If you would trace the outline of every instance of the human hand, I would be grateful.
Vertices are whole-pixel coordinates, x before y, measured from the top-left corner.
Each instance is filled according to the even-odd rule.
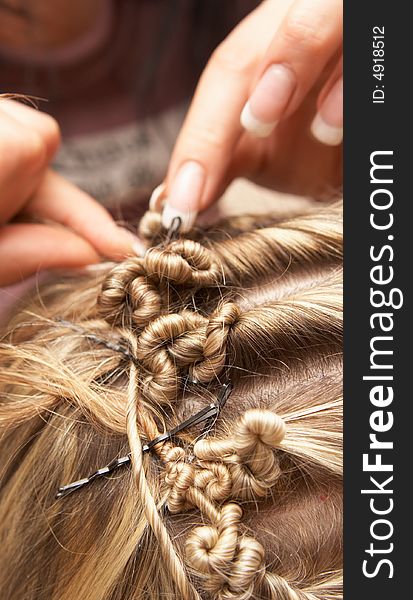
[[[151,200],[151,209],[159,211],[164,200],[163,223],[167,228],[175,216],[183,218],[183,229],[189,229],[193,224],[197,214],[215,201],[235,177],[246,177],[260,184],[286,192],[323,197],[341,185],[341,147],[343,118],[342,91],[342,0],[289,0],[285,2],[266,0],[240,23],[213,54],[200,80],[192,103],[174,148],[165,182],[154,191]]]
[[[47,115],[17,102],[0,97],[0,286],[12,284],[44,268],[78,267],[97,262],[104,256],[115,259],[133,253],[134,236],[116,225],[107,211],[88,195],[48,168],[49,163],[58,147],[60,137],[58,125],[54,119]]]

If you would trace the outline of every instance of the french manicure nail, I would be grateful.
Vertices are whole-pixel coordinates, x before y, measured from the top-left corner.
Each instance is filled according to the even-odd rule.
[[[162,223],[165,228],[169,228],[174,218],[178,216],[181,220],[181,231],[185,232],[192,228],[198,212],[205,181],[205,170],[200,164],[194,161],[188,161],[181,166],[176,175],[171,185],[170,190],[165,203],[162,215]]]
[[[180,231],[185,232],[190,230],[193,226],[195,222],[197,214],[196,212],[188,211],[183,212],[175,208],[167,203],[164,208],[162,215],[162,224],[165,229],[169,229],[173,221],[177,216],[181,221]]]
[[[341,77],[334,85],[325,99],[319,111],[316,115],[311,126],[311,131],[314,137],[322,143],[331,146],[335,146],[341,144],[343,137],[343,80]]]
[[[141,257],[145,255],[147,249],[146,248],[143,243],[138,239],[140,238],[136,238],[132,245],[132,249],[134,253],[136,255]]]
[[[146,249],[143,243],[135,234],[128,230],[122,227],[118,226],[118,229],[121,235],[122,240],[125,247],[126,245],[125,251],[128,247],[128,254],[132,253],[138,256],[142,256],[146,253]]]
[[[96,263],[84,266],[80,268],[79,267],[79,272],[82,272],[88,274],[98,274],[100,273],[108,270],[108,266],[114,264],[113,262],[104,260],[104,262]]]
[[[163,182],[155,188],[152,193],[149,200],[149,209],[154,212],[158,212],[158,213],[162,212],[162,205],[164,200],[165,184]]]
[[[323,118],[318,112],[312,123],[311,127],[311,131],[314,137],[320,142],[326,145],[333,146],[339,145],[343,138],[343,128],[332,126],[325,122]]]
[[[267,68],[243,109],[240,117],[241,125],[249,132],[258,137],[267,137],[273,130],[282,116],[296,86],[296,80],[293,71],[283,65],[275,64]]]
[[[265,123],[259,120],[253,113],[250,106],[249,100],[245,105],[242,111],[240,120],[243,127],[252,134],[258,137],[266,137],[271,134],[277,123],[275,120],[275,122]]]

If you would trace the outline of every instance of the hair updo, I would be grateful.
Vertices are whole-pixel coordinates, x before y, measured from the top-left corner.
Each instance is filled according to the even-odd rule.
[[[149,240],[147,254],[104,266],[98,274],[82,273],[48,283],[40,291],[41,301],[18,313],[0,344],[0,413],[2,465],[0,495],[0,538],[2,546],[0,596],[20,600],[153,600],[162,598],[218,600],[331,600],[341,598],[341,427],[342,255],[341,202],[300,215],[234,218],[214,227],[165,244],[157,215],[149,213],[141,221],[141,234]],[[223,382],[233,381],[234,392],[206,437],[197,425],[143,453],[142,445],[170,429],[214,399]],[[130,451],[133,469],[124,468],[59,501],[54,498],[59,485],[81,478]]]

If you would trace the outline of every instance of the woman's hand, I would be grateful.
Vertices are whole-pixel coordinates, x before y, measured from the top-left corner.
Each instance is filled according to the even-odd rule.
[[[165,182],[152,195],[150,207],[159,209],[161,201],[166,199],[163,212],[163,223],[167,228],[175,215],[183,218],[184,229],[193,224],[197,213],[213,203],[235,177],[242,176],[282,191],[322,196],[341,184],[341,147],[343,118],[342,95],[342,0],[266,0],[236,27],[213,54],[201,78],[191,106],[175,146]]]
[[[17,102],[0,98],[0,285],[6,285],[19,281],[43,268],[76,267],[98,262],[101,256],[116,258],[132,252],[134,236],[116,225],[107,211],[89,196],[48,168],[49,163],[58,147],[60,138],[58,125],[51,117]]]

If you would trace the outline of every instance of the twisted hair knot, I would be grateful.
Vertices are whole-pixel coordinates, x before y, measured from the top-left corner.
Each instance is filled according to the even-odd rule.
[[[222,281],[222,267],[214,253],[197,242],[190,240],[178,240],[170,243],[166,248],[156,247],[149,249],[143,258],[132,258],[114,267],[103,281],[97,304],[99,314],[111,323],[122,323],[125,318],[125,313],[129,315],[134,325],[141,328],[161,314],[164,303],[163,298],[165,291],[161,285],[168,282],[188,286],[213,286]]]
[[[204,463],[201,468],[196,470],[194,483],[196,488],[200,489],[209,499],[216,501],[223,501],[230,497],[232,488],[232,479],[230,471],[226,465],[214,462]]]
[[[144,264],[146,273],[148,277],[157,282],[171,281],[177,284],[185,285],[206,286],[216,285],[222,281],[222,268],[217,258],[211,250],[192,240],[185,239],[172,242],[165,248],[156,247],[149,249],[144,258]]]
[[[139,328],[144,327],[146,324],[159,315],[162,309],[162,300],[159,292],[155,285],[143,277],[139,277],[131,280],[127,289],[128,297],[131,308],[131,314],[132,322]]]
[[[227,302],[220,305],[209,318],[205,333],[205,341],[203,349],[203,355],[202,360],[192,366],[191,373],[194,379],[201,382],[210,382],[214,377],[218,376],[225,366],[227,350],[226,348],[228,336],[232,326],[239,320],[241,312],[237,305],[231,302]]]
[[[190,311],[184,311],[179,314],[162,315],[148,324],[142,332],[137,341],[135,352],[143,367],[146,371],[146,375],[141,375],[141,387],[145,396],[159,403],[171,402],[176,398],[180,383],[180,377],[185,369],[202,355],[203,348],[206,319]]]
[[[193,567],[201,573],[212,575],[229,569],[231,562],[234,558],[238,542],[238,528],[242,515],[242,511],[239,505],[234,503],[228,503],[222,507],[217,523],[213,526],[204,526],[195,528],[191,533],[186,542],[186,553],[188,560]],[[208,578],[211,580],[215,578]]]
[[[197,527],[186,540],[186,552],[187,558],[191,565],[204,576],[204,588],[220,600],[246,600],[252,597],[255,589],[265,575],[265,553],[261,544],[251,537],[245,536],[241,537],[239,529],[242,511],[239,505],[230,502],[222,507],[217,522],[212,526]]]
[[[153,240],[157,238],[160,234],[162,230],[161,213],[153,211],[146,211],[142,217],[139,223],[139,236],[145,240]]]
[[[259,409],[251,409],[244,414],[237,422],[234,448],[240,456],[245,456],[251,458],[252,453],[254,453],[260,445],[268,447],[276,447],[284,438],[286,429],[284,420],[278,415],[271,411],[266,411]]]
[[[130,317],[134,325],[142,327],[148,322],[158,316],[162,308],[161,296],[155,284],[146,278],[142,258],[133,258],[115,266],[106,277],[102,284],[101,290],[97,300],[98,313],[110,323],[122,323],[125,317],[125,312],[130,312]]]
[[[226,360],[226,340],[230,329],[239,317],[240,311],[234,303],[225,303],[208,319],[187,309],[179,313],[159,316],[148,324],[142,332],[137,342],[136,355],[149,375],[142,381],[145,394],[151,395],[151,388],[153,388],[152,398],[159,400],[159,393],[165,401],[171,401],[175,399],[179,383],[179,379],[183,372],[189,372],[194,380],[206,383],[217,377],[224,368]],[[162,381],[164,381],[164,390],[162,391]]]
[[[173,514],[179,513],[192,507],[192,503],[188,497],[188,491],[194,484],[194,480],[195,470],[193,465],[184,462],[184,457],[180,456],[173,460],[169,459],[167,463],[165,477],[165,482],[169,489],[168,502],[169,511]]]
[[[194,453],[198,459],[207,461],[220,460],[227,464],[231,475],[232,483],[232,495],[247,499],[252,499],[265,496],[278,479],[281,473],[278,456],[274,451],[279,445],[285,436],[285,424],[282,418],[271,411],[252,409],[243,414],[235,425],[232,435],[222,439],[212,438],[199,440],[194,447]]]
[[[227,303],[220,306],[209,319],[189,310],[167,315],[161,315],[151,321],[142,331],[137,341],[135,353],[147,373],[141,377],[141,387],[145,396],[159,402],[169,402],[175,400],[179,387],[181,377],[188,372],[194,380],[206,383],[217,377],[225,367],[226,359],[226,342],[230,329],[239,318],[240,310],[234,303]]]
[[[263,547],[258,541],[253,538],[248,536],[244,536],[239,540],[238,551],[232,562],[231,569],[222,588],[216,597],[220,600],[247,600],[252,597],[256,588],[265,576],[265,552]]]
[[[139,382],[141,392],[144,397],[152,400],[157,399],[158,405],[167,404],[176,399],[179,391],[180,385],[178,378],[178,374],[175,368],[166,360],[160,372],[156,374],[142,375]],[[162,355],[158,357],[162,360]]]
[[[189,464],[185,462],[185,453],[183,449],[179,447],[174,447],[168,451],[165,457],[166,466],[165,475],[165,482],[169,489],[168,502],[168,507],[171,513],[177,513],[194,507],[201,497],[198,492],[204,495],[207,499],[215,501],[221,501],[227,499],[230,495],[232,487],[231,475],[227,466],[219,463],[206,463],[199,467],[194,464]]]

